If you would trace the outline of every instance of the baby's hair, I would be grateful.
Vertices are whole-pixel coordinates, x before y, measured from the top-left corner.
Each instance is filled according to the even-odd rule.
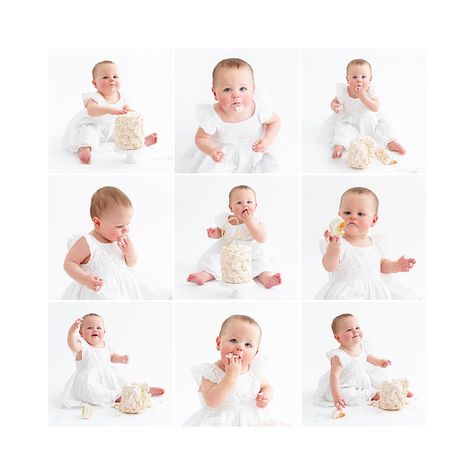
[[[132,206],[130,199],[119,189],[111,186],[107,186],[97,190],[93,195],[91,199],[90,211],[90,215],[92,219],[95,217],[101,217],[106,211],[118,206],[122,206],[131,208]]]
[[[92,74],[93,80],[96,76],[96,73],[98,68],[102,65],[107,64],[117,64],[112,61],[108,60],[103,60],[94,65],[94,66],[92,70]]]
[[[346,75],[348,75],[350,66],[355,65],[365,65],[369,66],[370,72],[372,76],[372,71],[371,64],[367,61],[363,59],[352,59],[348,64],[346,68]]]
[[[256,194],[254,189],[249,186],[245,185],[238,185],[231,189],[231,190],[229,193],[229,203],[230,205],[232,195],[234,191],[241,190],[248,190],[252,191],[255,197],[255,201],[256,199]]]
[[[254,77],[252,67],[245,61],[241,59],[237,58],[229,58],[220,61],[214,68],[212,74],[212,82],[214,86],[215,80],[219,70],[224,69],[229,69],[234,68],[238,69],[246,67],[249,69],[252,75],[252,81]]]
[[[331,327],[333,334],[336,334],[337,327],[338,321],[342,320],[342,319],[350,317],[354,317],[354,315],[349,313],[344,313],[334,318],[332,322]]]
[[[252,325],[256,326],[258,329],[260,334],[260,338],[261,340],[262,331],[260,326],[254,319],[250,317],[245,315],[236,314],[229,317],[222,323],[221,328],[219,333],[219,337],[222,337],[221,336],[229,322],[233,320],[240,320]]]
[[[379,200],[375,193],[369,189],[368,188],[360,187],[354,187],[345,191],[341,196],[339,208],[341,208],[342,201],[345,196],[346,195],[351,193],[362,194],[366,194],[371,195],[375,204],[375,212],[377,215],[379,204]]]
[[[82,320],[81,327],[83,326],[85,318],[90,317],[98,317],[102,319],[103,322],[103,320],[102,316],[101,316],[96,313],[88,313],[82,317]]]

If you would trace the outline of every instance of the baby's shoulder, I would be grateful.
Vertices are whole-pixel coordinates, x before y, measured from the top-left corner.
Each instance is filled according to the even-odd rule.
[[[274,112],[274,105],[273,101],[268,95],[262,95],[254,98],[255,106],[255,113],[261,123],[265,123],[270,119]]]
[[[196,115],[198,122],[199,126],[207,133],[211,135],[215,134],[217,127],[218,117],[213,105],[207,104],[199,104],[196,108]]]

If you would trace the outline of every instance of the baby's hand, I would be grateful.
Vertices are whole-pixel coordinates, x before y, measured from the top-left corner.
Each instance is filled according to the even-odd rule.
[[[253,219],[253,215],[252,215],[250,210],[248,209],[244,209],[246,210],[242,211],[241,216],[242,221],[246,224],[250,223]]]
[[[357,86],[353,88],[352,91],[355,97],[360,99],[362,97],[366,95],[366,91],[364,87],[365,86]]]
[[[391,360],[381,359],[378,361],[378,365],[383,368],[386,368],[391,365]]]
[[[342,410],[341,409],[345,408],[346,404],[346,403],[343,397],[342,398],[342,394],[340,394],[336,396],[334,400],[334,404],[337,410],[338,409]]]
[[[396,265],[399,272],[407,272],[411,270],[416,263],[416,260],[413,258],[405,258],[405,256],[402,256],[397,260]]]
[[[211,238],[216,239],[221,238],[221,232],[220,228],[208,228],[207,230],[207,234],[209,238]]]
[[[103,280],[100,278],[92,275],[88,275],[86,280],[83,284],[88,288],[93,291],[100,291],[100,290],[104,284]]]
[[[72,325],[71,324],[70,331],[74,332],[74,331],[78,330],[82,323],[82,318],[78,318],[80,319],[76,319]]]
[[[223,161],[224,159],[224,153],[221,149],[217,148],[214,148],[211,152],[209,156],[211,157],[214,162],[219,163]]]
[[[255,152],[264,152],[267,148],[269,144],[267,140],[264,138],[262,138],[260,139],[252,145],[252,150]]]
[[[268,396],[265,392],[261,392],[257,395],[256,400],[256,406],[259,408],[265,408],[268,404],[270,401],[269,397]]]
[[[331,248],[336,248],[334,249],[340,248],[341,244],[341,237],[332,235],[330,234],[329,230],[326,230],[324,234],[326,241],[328,241],[328,247]]]
[[[128,364],[129,360],[129,356],[128,355],[118,356],[117,361],[119,363]]]
[[[127,114],[127,110],[121,109],[115,109],[111,107],[109,109],[109,114],[114,115],[122,115]]]
[[[342,105],[336,98],[331,104],[331,108],[335,113],[339,113],[342,107]]]
[[[234,357],[226,359],[225,371],[225,375],[229,376],[230,378],[235,379],[239,376],[240,376],[242,369],[242,361],[240,357]]]
[[[133,255],[135,252],[134,246],[129,237],[125,235],[118,240],[117,243],[118,246],[124,255],[125,256],[129,255]]]

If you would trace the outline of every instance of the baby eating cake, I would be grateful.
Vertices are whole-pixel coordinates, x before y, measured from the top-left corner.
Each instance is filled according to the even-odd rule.
[[[143,116],[134,110],[126,114],[118,116],[115,122],[115,144],[118,149],[125,150],[134,150],[142,148],[144,145]]]

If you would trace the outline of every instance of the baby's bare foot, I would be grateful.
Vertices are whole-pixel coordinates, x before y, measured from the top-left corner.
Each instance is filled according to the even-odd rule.
[[[85,164],[90,164],[91,162],[91,147],[80,147],[78,151],[78,155],[81,162]]]
[[[157,133],[152,133],[144,138],[144,145],[148,147],[153,145],[157,143]]]
[[[187,281],[190,282],[195,283],[199,285],[202,285],[208,281],[213,280],[214,276],[205,271],[202,271],[197,273],[193,273],[188,276]]]
[[[406,151],[402,145],[398,142],[395,140],[393,141],[392,141],[387,144],[387,148],[391,151],[397,152],[403,155],[407,152]]]
[[[166,391],[162,388],[158,387],[150,387],[149,391],[151,396],[154,397],[160,396],[164,394],[165,392]]]
[[[269,273],[266,272],[259,275],[259,279],[264,286],[264,287],[268,289],[273,287],[274,286],[281,284],[282,281],[281,276],[279,273],[277,273],[273,275]]]
[[[341,158],[344,150],[344,147],[341,145],[335,145],[333,148],[332,158],[335,159]]]
[[[409,397],[409,398],[414,396],[414,393],[410,391],[407,391],[407,397]]]
[[[371,401],[376,401],[380,399],[380,394],[377,392],[371,399]]]

